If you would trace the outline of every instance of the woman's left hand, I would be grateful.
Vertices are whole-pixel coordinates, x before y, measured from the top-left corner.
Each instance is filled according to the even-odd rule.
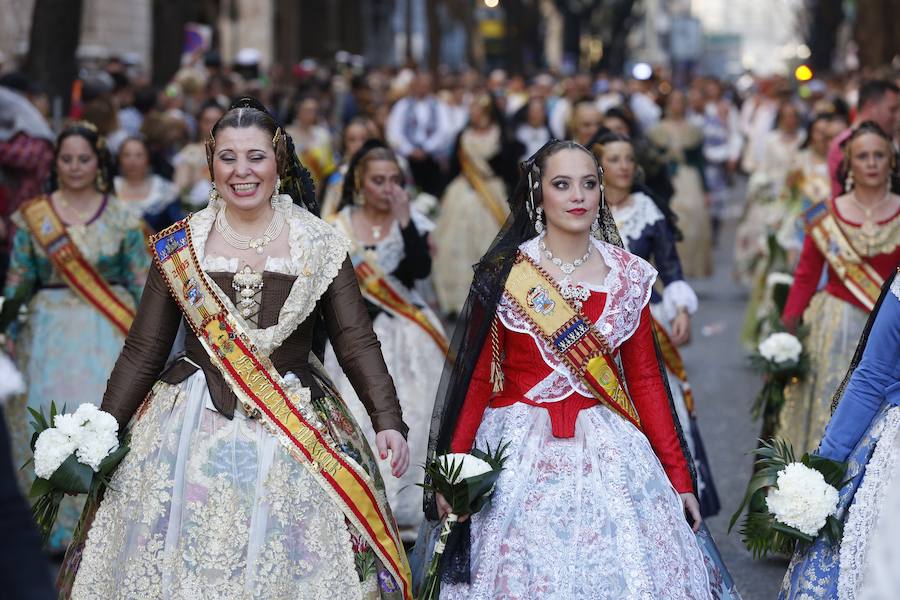
[[[680,310],[671,323],[671,337],[672,343],[676,346],[682,346],[690,341],[691,333],[691,325],[690,316],[686,310]]]
[[[390,451],[391,457],[391,466],[392,474],[397,478],[402,477],[409,465],[409,448],[406,440],[398,430],[388,429],[376,433],[376,446],[379,457],[383,460],[388,458],[388,451]]]
[[[692,522],[692,531],[696,533],[699,529],[702,520],[699,503],[696,497],[693,493],[681,493],[680,495],[683,505],[685,513],[689,516]]]
[[[411,217],[410,208],[410,198],[408,193],[404,187],[399,185],[395,185],[389,194],[389,198],[392,214],[398,222],[401,228],[405,228],[409,223]]]

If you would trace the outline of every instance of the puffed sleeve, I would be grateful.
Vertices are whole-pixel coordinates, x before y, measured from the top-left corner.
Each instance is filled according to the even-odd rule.
[[[23,227],[19,227],[13,237],[13,243],[3,293],[5,299],[0,317],[0,334],[15,321],[20,307],[28,302],[33,294],[38,278],[37,266],[31,236],[28,230]]]
[[[479,427],[493,391],[493,385],[490,377],[492,362],[492,338],[490,333],[486,338],[473,371],[464,402],[456,423],[451,442],[451,452],[465,453],[471,450]],[[498,348],[502,354],[505,342],[505,329],[497,320]]]
[[[151,270],[138,307],[136,317],[126,338],[124,346],[109,378],[100,409],[110,413],[118,420],[121,431],[126,426],[162,372],[176,336],[181,320],[181,311],[170,295],[163,278],[155,266]]]
[[[783,312],[782,319],[785,324],[792,328],[798,324],[811,299],[817,290],[822,274],[825,263],[825,259],[810,236],[806,236],[800,258],[797,267],[794,272],[794,279]]]
[[[694,492],[687,462],[676,431],[668,396],[656,356],[651,328],[651,316],[649,307],[645,306],[642,311],[639,326],[633,335],[620,348],[626,383],[633,400],[640,419],[643,431],[653,448],[674,488],[680,493]]]
[[[372,420],[373,427],[376,432],[391,429],[396,430],[406,436],[409,429],[402,419],[402,413],[392,378],[389,374],[381,352],[380,342],[374,334],[351,262],[348,257],[322,299],[322,316],[339,363]]]
[[[851,378],[825,432],[817,454],[838,461],[845,461],[871,423],[884,401],[900,406],[900,299],[890,294],[884,300],[872,326],[862,358]]]

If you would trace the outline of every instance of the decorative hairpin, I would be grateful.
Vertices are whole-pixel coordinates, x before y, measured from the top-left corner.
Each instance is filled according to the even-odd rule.
[[[277,144],[282,135],[282,129],[278,126],[272,140],[273,147],[278,145]]]

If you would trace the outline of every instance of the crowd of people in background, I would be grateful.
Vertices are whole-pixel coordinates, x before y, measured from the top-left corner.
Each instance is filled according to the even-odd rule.
[[[150,262],[140,242],[204,207],[215,197],[206,142],[235,97],[257,97],[290,135],[297,157],[310,174],[320,215],[350,238],[354,265],[369,264],[374,274],[385,274],[418,324],[396,328],[392,309],[368,301],[367,307],[410,428],[411,463],[424,462],[433,399],[447,349],[447,333],[464,308],[476,264],[511,214],[507,200],[521,174],[519,164],[553,139],[572,140],[591,151],[606,174],[606,198],[627,250],[655,263],[661,282],[650,303],[679,422],[697,470],[700,509],[705,517],[720,511],[719,502],[697,423],[694,400],[677,348],[690,341],[690,316],[698,309],[698,298],[686,280],[711,277],[725,220],[738,220],[734,252],[734,284],[750,290],[742,339],[751,351],[783,316],[785,327],[811,326],[816,365],[829,376],[788,388],[782,419],[767,423],[763,433],[790,436],[799,450],[813,450],[830,416],[830,403],[869,315],[867,307],[841,291],[841,273],[832,274],[830,296],[816,294],[825,259],[809,240],[808,210],[836,197],[848,198],[831,207],[871,267],[887,278],[900,260],[896,206],[866,199],[893,183],[894,165],[872,174],[853,162],[863,152],[893,156],[900,138],[900,93],[894,72],[849,74],[801,83],[781,77],[742,77],[733,82],[697,75],[684,90],[676,88],[665,68],[642,80],[604,73],[564,75],[439,70],[436,74],[412,68],[372,68],[307,60],[292,68],[234,69],[212,55],[185,65],[165,86],[152,86],[141,68],[116,59],[84,68],[68,115],[52,115],[47,97],[18,71],[0,75],[0,275],[8,297],[31,294],[50,268],[27,253],[32,246],[17,210],[50,186],[78,195],[83,174],[60,171],[59,161],[97,158],[88,195],[98,194],[96,215],[71,212],[64,220],[85,225],[98,257],[108,257],[108,276],[137,303]],[[71,355],[32,346],[49,335],[18,331],[18,355],[49,353],[52,359],[28,363],[25,376],[41,383],[28,393],[53,397],[54,372],[87,356],[82,344],[68,346]],[[58,289],[33,306],[29,324],[79,338],[86,319],[99,317],[84,307],[85,320],[72,321],[67,290]],[[404,541],[413,542],[421,516],[415,468],[408,477],[387,486]],[[79,388],[96,401],[123,340],[108,324],[102,337]],[[16,461],[27,456],[26,404],[8,411]],[[64,551],[80,507],[66,505],[50,549]],[[330,346],[320,356],[344,397],[354,397]],[[785,303],[772,289],[796,270],[798,279]],[[67,145],[57,135],[64,123],[79,122]],[[116,210],[103,209],[114,195]],[[376,432],[363,428],[372,444]]]

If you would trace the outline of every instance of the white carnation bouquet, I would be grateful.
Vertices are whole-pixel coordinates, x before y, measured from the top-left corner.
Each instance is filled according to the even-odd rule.
[[[494,453],[489,446],[485,451],[474,449],[469,453],[454,453],[437,456],[424,466],[426,476],[425,483],[420,485],[428,491],[442,495],[451,508],[450,513],[444,517],[440,535],[436,543],[430,564],[420,591],[419,600],[436,600],[440,594],[440,561],[450,535],[461,516],[475,514],[489,504],[497,480],[503,470],[508,444],[500,444]]]
[[[36,478],[33,483],[29,495],[34,501],[32,508],[36,521],[46,540],[55,522],[61,501],[65,495],[87,494],[95,500],[108,483],[112,472],[128,452],[128,444],[119,440],[118,423],[112,415],[89,403],[84,403],[73,413],[58,412],[55,403],[51,403],[49,419],[42,412],[28,408],[34,419],[31,424],[34,430],[31,443]]]
[[[756,463],[758,468],[751,480],[741,506],[730,520],[729,532],[746,506],[748,510],[740,531],[746,545],[757,559],[771,552],[792,553],[797,543],[810,543],[822,534],[832,542],[838,542],[842,534],[842,524],[835,516],[839,499],[839,491],[846,483],[847,464],[809,454],[804,455],[800,461],[795,460],[792,446],[782,439],[764,442],[755,453],[759,457]]]
[[[786,332],[774,332],[759,343],[756,354],[751,357],[752,365],[764,375],[765,383],[757,397],[752,410],[755,418],[762,414],[777,415],[784,403],[784,389],[788,383],[802,378],[808,370],[808,359],[802,343],[798,337]]]

